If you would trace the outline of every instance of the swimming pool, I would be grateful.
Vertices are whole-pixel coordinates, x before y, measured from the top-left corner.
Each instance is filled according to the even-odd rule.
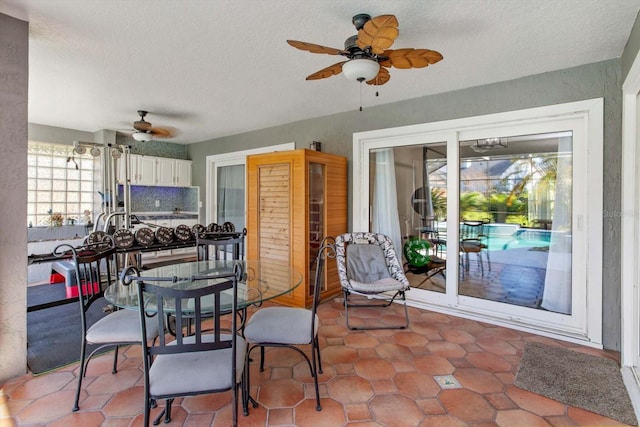
[[[485,233],[489,238],[484,240],[490,251],[496,251],[521,248],[540,248],[540,250],[547,250],[550,244],[552,235],[555,233],[559,236],[570,239],[572,237],[564,233],[538,229],[524,228],[516,224],[491,223],[485,225]],[[446,223],[439,223],[437,228],[442,239],[447,240],[442,236],[446,236]]]
[[[488,246],[488,250],[492,251],[513,249],[520,248],[539,248],[543,250],[548,248],[550,244],[553,231],[536,229],[522,228],[520,226],[512,224],[486,224],[485,231],[489,236],[487,240]]]

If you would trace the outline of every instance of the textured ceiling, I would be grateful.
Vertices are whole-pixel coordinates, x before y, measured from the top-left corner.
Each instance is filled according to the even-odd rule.
[[[428,48],[442,52],[444,59],[431,67],[409,70],[391,69],[391,80],[379,89],[380,95],[375,98],[375,87],[362,85],[363,108],[620,57],[640,7],[640,0],[393,0],[375,1],[353,0],[202,0],[180,1],[156,0],[0,0],[0,12],[30,22],[29,122],[93,132],[102,129],[127,129],[136,118],[138,108],[150,111],[147,120],[158,126],[171,126],[180,131],[170,142],[191,143],[314,117],[359,109],[361,87],[340,75],[321,80],[305,81],[306,76],[344,58],[300,51],[286,44],[288,38],[339,48],[355,31],[350,18],[357,13],[397,15],[401,32],[392,48]]]

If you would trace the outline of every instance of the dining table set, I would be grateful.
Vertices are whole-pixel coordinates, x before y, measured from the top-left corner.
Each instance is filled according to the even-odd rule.
[[[250,402],[254,408],[259,404],[250,394],[250,365],[253,350],[260,349],[259,370],[264,370],[265,347],[289,347],[298,352],[306,361],[313,379],[316,393],[316,410],[322,410],[317,378],[322,371],[318,338],[318,318],[316,311],[320,301],[320,287],[326,256],[336,256],[331,238],[324,238],[315,260],[313,304],[311,309],[262,304],[293,291],[303,283],[304,275],[288,263],[274,259],[245,259],[243,241],[246,232],[196,230],[197,260],[176,262],[148,268],[140,265],[124,255],[136,246],[125,248],[106,232],[92,232],[79,247],[61,243],[51,254],[30,255],[30,262],[57,262],[64,265],[67,273],[65,284],[76,291],[76,297],[32,307],[39,310],[74,301],[79,302],[81,333],[80,358],[73,412],[78,411],[82,405],[83,379],[92,356],[113,348],[113,375],[118,371],[118,348],[133,345],[142,346],[144,381],[144,425],[150,425],[151,410],[164,401],[166,405],[154,421],[156,426],[164,416],[164,423],[171,422],[171,406],[174,399],[193,395],[232,391],[233,425],[237,425],[238,400],[242,402],[243,415],[248,415]],[[89,322],[87,314],[95,304],[106,314],[96,321]],[[310,356],[298,347],[310,345]]]

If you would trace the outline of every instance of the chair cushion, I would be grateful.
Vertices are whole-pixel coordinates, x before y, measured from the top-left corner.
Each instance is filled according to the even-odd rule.
[[[149,371],[150,395],[155,396],[164,396],[179,395],[187,393],[229,389],[233,387],[231,374],[232,364],[232,348],[228,349],[182,353],[176,354],[158,355],[153,362]],[[240,382],[243,373],[246,350],[246,341],[238,335],[236,343],[236,383]],[[213,335],[202,335],[203,342],[212,342]],[[184,339],[185,343],[194,342],[193,336]],[[223,339],[232,337],[227,334],[222,334]]]
[[[348,279],[363,283],[370,283],[382,279],[391,277],[388,269],[383,250],[379,245],[369,244],[351,244],[346,247],[346,254]]]
[[[470,240],[472,241],[462,241],[461,243],[461,247],[462,251],[467,252],[479,252],[486,246],[480,242],[475,240]]]
[[[308,309],[284,307],[269,307],[258,310],[249,320],[244,330],[244,337],[251,343],[275,343],[297,345],[306,344],[310,344],[311,336],[311,318],[312,312]],[[316,314],[314,333],[313,337],[317,334],[319,322],[318,316]]]
[[[87,343],[97,344],[127,342],[141,342],[142,333],[141,335],[139,312],[131,310],[118,310],[106,316],[98,321],[89,328],[86,334]],[[155,339],[158,335],[158,322],[154,320],[146,322],[147,336],[148,339]]]
[[[352,289],[357,292],[375,294],[383,292],[405,290],[410,287],[392,278],[386,278],[367,283],[360,282],[355,280],[350,280],[350,284]]]

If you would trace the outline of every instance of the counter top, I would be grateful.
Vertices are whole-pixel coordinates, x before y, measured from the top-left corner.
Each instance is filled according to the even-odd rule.
[[[152,213],[141,213],[139,214],[131,214],[136,216],[139,220],[143,221],[148,220],[153,220],[176,219],[198,219],[198,215],[189,213],[180,213],[176,214],[172,213],[160,213],[156,214]]]

